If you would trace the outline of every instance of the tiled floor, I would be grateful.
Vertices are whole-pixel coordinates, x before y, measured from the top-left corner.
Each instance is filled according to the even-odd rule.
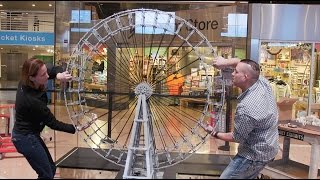
[[[37,176],[25,159],[18,153],[9,153],[5,155],[4,159],[0,160],[0,177],[7,179],[32,179],[37,178]],[[79,143],[76,135],[71,135],[66,133],[58,132],[54,133],[51,129],[46,129],[42,135],[47,139],[46,143],[53,157],[56,157],[56,160],[63,156],[63,155],[76,146],[86,147],[86,145],[79,140]],[[309,164],[310,152],[310,145],[301,141],[292,140],[290,152],[290,159],[307,165]],[[214,139],[210,139],[197,153],[206,153],[227,154],[234,155],[236,152],[236,147],[234,143],[230,143],[230,151],[223,151],[218,149],[219,146],[223,146],[225,143],[222,141]],[[97,171],[96,175],[92,175],[92,171],[86,171],[82,173],[83,177],[76,177],[79,178],[92,177],[101,178],[103,174]],[[58,169],[56,176],[57,179],[61,178],[59,170]],[[277,157],[277,159],[281,158],[281,150]],[[53,137],[53,141],[49,141],[49,137]],[[281,137],[280,142],[282,143],[283,139]],[[54,144],[57,147],[54,150]]]
[[[73,148],[76,147],[88,147],[77,134],[74,135],[56,131],[46,128],[43,132],[43,137],[46,138],[46,143],[55,161],[59,159]],[[4,158],[0,162],[0,178],[9,179],[33,179],[38,177],[23,156],[16,152],[14,153],[7,153]],[[298,162],[304,164],[309,165],[310,161],[310,156],[311,146],[307,143],[300,141],[292,139],[291,141],[290,154],[290,159]],[[197,153],[204,154],[210,153],[211,154],[217,154],[232,155],[236,154],[237,145],[233,143],[230,143],[230,151],[224,151],[219,149],[218,147],[225,145],[225,142],[211,138],[197,151]],[[70,123],[69,117],[68,116],[64,105],[56,105],[55,109],[50,105],[51,110],[58,114],[57,118],[62,121]],[[98,171],[85,171],[78,175],[77,174],[76,178],[84,178],[88,177],[99,178],[104,178],[111,177],[106,174],[102,173]],[[13,93],[10,94],[6,93],[6,95],[1,97],[6,97],[6,99],[0,102],[10,103],[14,102],[14,98]],[[60,177],[60,170],[58,169],[56,176],[57,179],[65,177]],[[5,127],[2,120],[0,123],[0,130]],[[281,152],[280,150],[276,159],[281,159]],[[282,148],[283,138],[280,136],[280,144]],[[53,137],[52,141],[49,141],[50,137]],[[102,177],[105,175],[106,177]]]

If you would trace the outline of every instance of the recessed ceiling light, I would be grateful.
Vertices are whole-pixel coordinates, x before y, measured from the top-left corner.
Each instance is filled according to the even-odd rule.
[[[33,7],[35,7],[35,4],[32,4]]]
[[[50,8],[52,5],[53,4],[49,4]]]
[[[3,4],[0,4],[0,7],[3,7]]]

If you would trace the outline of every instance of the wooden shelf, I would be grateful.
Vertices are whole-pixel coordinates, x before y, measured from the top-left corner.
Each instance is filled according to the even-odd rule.
[[[206,99],[204,98],[181,98],[180,101],[180,106],[187,107],[188,107],[188,104],[191,103],[204,104],[206,103]]]
[[[182,88],[186,90],[197,91],[202,91],[208,89],[205,87],[195,87],[185,86]]]
[[[84,86],[85,84],[85,88],[92,89],[97,89],[103,91],[107,91],[107,85],[104,85],[92,83],[85,83]]]

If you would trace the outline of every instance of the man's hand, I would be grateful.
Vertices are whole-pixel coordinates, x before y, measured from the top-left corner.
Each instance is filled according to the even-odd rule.
[[[66,82],[72,79],[72,75],[67,71],[66,71],[62,73],[58,73],[56,76],[57,79],[63,82]]]
[[[227,62],[226,59],[220,56],[219,56],[215,58],[214,58],[213,62],[213,66],[219,69],[222,69],[226,67],[227,66]]]
[[[206,132],[211,133],[214,131],[214,128],[208,124],[203,124],[202,122],[201,126]]]

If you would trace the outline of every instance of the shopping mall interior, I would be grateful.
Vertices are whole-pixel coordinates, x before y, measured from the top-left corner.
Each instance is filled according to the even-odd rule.
[[[316,1],[96,1],[0,1],[0,179],[33,179],[39,177],[25,158],[16,150],[11,141],[12,130],[15,120],[15,110],[16,94],[24,60],[34,57],[43,61],[49,66],[58,66],[70,73],[73,77],[70,81],[63,83],[53,79],[48,81],[47,87],[48,106],[57,120],[83,127],[74,134],[70,134],[44,127],[41,136],[56,164],[57,168],[55,179],[117,179],[128,178],[217,179],[238,151],[239,143],[222,141],[213,137],[202,128],[203,123],[214,124],[215,130],[222,132],[230,132],[234,130],[235,114],[241,89],[233,85],[232,78],[233,69],[218,69],[212,66],[213,59],[218,56],[229,58],[252,59],[260,65],[260,74],[269,81],[278,109],[279,150],[275,159],[262,170],[258,178],[265,179],[320,179],[319,165],[320,161],[320,27],[320,3]]]

